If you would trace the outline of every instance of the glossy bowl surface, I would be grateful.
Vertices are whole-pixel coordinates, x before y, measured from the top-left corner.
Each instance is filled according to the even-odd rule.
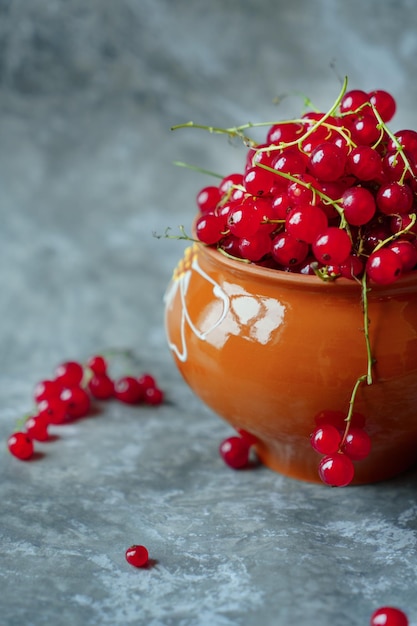
[[[347,412],[354,382],[368,370],[360,284],[346,279],[325,283],[316,277],[278,271],[229,259],[214,249],[196,244],[186,250],[175,271],[165,297],[165,314],[167,340],[179,371],[193,391],[212,409],[234,427],[247,430],[257,438],[257,451],[261,461],[272,469],[294,478],[317,482],[320,457],[310,446],[310,435],[315,427],[317,417],[323,409]],[[370,344],[376,363],[374,367],[374,385],[360,385],[354,408],[366,418],[365,429],[372,438],[372,453],[364,460],[355,462],[355,484],[368,483],[386,479],[403,472],[417,461],[417,272],[413,272],[387,287],[373,285],[368,295]]]

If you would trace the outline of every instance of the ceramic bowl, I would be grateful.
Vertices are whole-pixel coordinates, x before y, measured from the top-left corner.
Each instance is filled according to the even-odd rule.
[[[325,283],[317,277],[273,270],[227,258],[216,250],[198,243],[188,248],[175,270],[165,298],[167,340],[175,362],[184,379],[203,402],[235,428],[246,430],[256,437],[256,448],[261,462],[270,468],[293,478],[317,482],[320,457],[311,447],[310,436],[315,427],[318,414],[324,410],[347,411],[355,380],[367,371],[367,358],[360,284],[347,278]],[[372,451],[366,459],[355,462],[355,484],[375,482],[395,476],[413,465],[417,459],[417,272],[413,272],[389,286],[373,286],[368,295],[370,344],[375,360],[374,385],[360,385],[354,409],[365,417],[365,428],[372,440]]]

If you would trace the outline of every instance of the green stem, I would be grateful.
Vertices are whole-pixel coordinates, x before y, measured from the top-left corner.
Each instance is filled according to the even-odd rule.
[[[360,386],[363,382],[367,381],[367,375],[362,375],[357,379],[353,388],[349,402],[349,408],[347,416],[345,419],[346,423],[344,434],[343,434],[339,448],[340,449],[342,448],[346,440],[346,438],[349,432],[355,402],[357,393]]]
[[[221,181],[224,177],[223,175],[213,172],[214,171],[204,169],[194,165],[179,161],[174,161],[173,164],[177,166],[186,168],[204,174],[221,179]]]
[[[372,368],[375,361],[372,356],[369,334],[369,325],[368,302],[368,295],[367,276],[365,271],[361,280],[362,294],[363,315],[364,321],[364,331],[366,347],[367,355],[367,371],[366,380],[368,385],[371,385],[373,383],[372,374]]]

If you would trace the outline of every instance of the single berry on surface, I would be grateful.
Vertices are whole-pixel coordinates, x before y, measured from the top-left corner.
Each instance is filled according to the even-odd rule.
[[[146,547],[142,545],[133,545],[126,550],[125,555],[126,561],[131,565],[138,568],[144,567],[148,564],[149,560],[149,555],[148,551]]]
[[[319,465],[319,475],[321,479],[325,484],[336,487],[342,487],[346,486],[352,482],[354,475],[354,467],[350,458],[343,454],[339,453],[335,453],[322,458]]]
[[[11,454],[17,458],[21,460],[28,460],[33,456],[34,452],[34,445],[32,440],[27,433],[21,432],[20,431],[14,433],[8,438],[7,443],[8,448]]]
[[[250,448],[249,442],[242,437],[232,436],[221,442],[219,449],[220,454],[226,464],[233,469],[241,469],[247,466],[249,462]]]
[[[405,613],[400,609],[395,607],[389,606],[384,606],[386,607],[381,607],[374,611],[371,617],[370,622],[370,626],[408,626],[409,622],[407,617]]]

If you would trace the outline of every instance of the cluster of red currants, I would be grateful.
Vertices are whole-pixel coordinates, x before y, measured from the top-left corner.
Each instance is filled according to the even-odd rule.
[[[345,414],[341,411],[323,410],[316,416],[315,421],[316,426],[310,437],[310,443],[314,450],[323,456],[319,464],[319,476],[324,483],[331,486],[339,487],[346,486],[351,483],[354,477],[354,461],[364,460],[371,453],[371,439],[364,429],[365,419],[361,413],[353,412],[348,425],[346,421]]]
[[[306,274],[318,273],[323,278],[330,279],[339,277],[360,278],[365,274],[375,283],[388,284],[417,267],[416,195],[417,191],[417,131],[407,129],[392,133],[387,126],[396,111],[396,102],[388,92],[380,90],[369,93],[359,90],[344,92],[329,113],[308,112],[298,119],[283,121],[270,126],[264,143],[258,144],[247,138],[249,145],[244,172],[227,175],[218,186],[206,186],[196,196],[199,213],[195,225],[196,237],[205,244],[214,246],[227,255],[275,269]]]
[[[10,453],[17,458],[24,460],[30,459],[34,453],[34,441],[46,441],[50,440],[49,425],[60,425],[88,415],[91,410],[91,400],[108,400],[112,398],[128,404],[137,404],[160,405],[164,399],[164,393],[158,386],[154,377],[146,373],[137,378],[132,376],[124,376],[114,380],[109,376],[107,360],[101,355],[93,355],[87,362],[86,367],[76,361],[68,361],[61,364],[56,368],[53,379],[40,381],[35,387],[34,393],[35,411],[25,421],[23,428],[15,431],[8,439],[7,443]]]

